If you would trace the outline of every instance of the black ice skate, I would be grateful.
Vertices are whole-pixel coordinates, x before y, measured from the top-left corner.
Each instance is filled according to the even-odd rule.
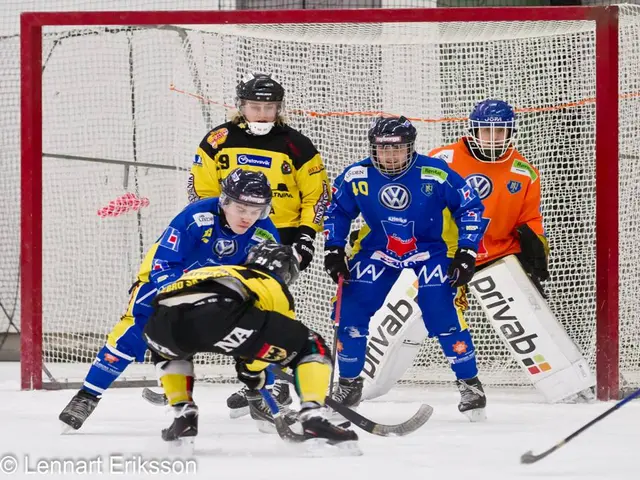
[[[59,415],[59,419],[63,424],[63,432],[69,432],[71,429],[76,430],[80,429],[86,420],[95,409],[100,399],[94,395],[81,389],[71,400]]]
[[[363,383],[364,379],[362,377],[358,377],[354,379],[340,378],[337,388],[333,395],[333,399],[348,407],[353,408],[357,407],[360,403],[362,399]]]
[[[240,390],[232,394],[227,400],[227,405],[230,410],[230,418],[238,418],[246,415],[250,413],[249,404],[246,397],[247,387],[244,387]],[[282,409],[291,405],[292,401],[290,394],[288,383],[278,380],[271,386],[267,387],[276,401],[279,407]]]
[[[176,453],[181,452],[187,454],[192,453],[194,440],[198,433],[198,406],[191,402],[180,404],[172,407],[174,412],[174,419],[172,424],[168,428],[161,430],[161,436],[164,441],[172,442],[172,447],[177,448]]]
[[[461,395],[461,400],[458,406],[459,411],[469,418],[470,422],[478,422],[486,420],[486,415],[485,411],[486,403],[486,397],[481,382],[477,377],[465,380],[457,380],[456,382]]]
[[[351,450],[351,454],[359,455],[361,453],[357,444],[358,437],[356,433],[352,431],[333,424],[324,416],[322,408],[313,408],[311,409],[304,409],[299,413],[299,418],[302,424],[304,434],[308,438],[304,442],[316,441],[320,441],[329,445],[338,446],[342,449]]]
[[[335,390],[332,396],[333,399],[347,407],[354,409],[356,409],[361,402],[362,398],[363,384],[364,380],[361,376],[354,379],[349,379],[341,377]],[[330,412],[330,418],[332,422],[340,423],[343,426],[349,424],[343,416],[332,410]]]
[[[259,430],[263,433],[276,433],[275,422],[270,410],[264,401],[259,391],[246,389],[245,398],[247,399],[249,411],[252,419],[256,421]],[[293,425],[297,420],[297,413],[291,410],[287,406],[282,406],[276,401],[280,410],[288,425]]]

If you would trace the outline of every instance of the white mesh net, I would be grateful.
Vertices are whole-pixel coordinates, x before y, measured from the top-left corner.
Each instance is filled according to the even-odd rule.
[[[91,362],[107,333],[123,313],[128,299],[127,291],[143,255],[170,220],[186,203],[186,173],[197,145],[209,128],[224,121],[238,80],[250,70],[269,71],[286,87],[286,110],[292,126],[309,136],[322,154],[332,181],[346,165],[367,156],[366,133],[372,112],[389,112],[414,118],[419,132],[416,149],[422,152],[457,139],[464,132],[466,116],[478,100],[489,97],[505,99],[519,110],[518,149],[541,170],[545,224],[552,248],[550,267],[553,279],[547,284],[551,308],[595,369],[595,25],[591,22],[515,22],[493,25],[479,23],[263,26],[247,25],[46,29],[43,43],[44,245],[44,354],[47,365]],[[621,8],[620,57],[620,364],[622,376],[632,383],[640,381],[640,324],[636,321],[634,296],[638,266],[635,246],[639,238],[637,221],[640,142],[636,133],[640,127],[640,45],[640,6]],[[483,382],[494,385],[526,385],[526,379],[473,301],[467,317],[478,348],[478,363]],[[317,257],[295,289],[298,313],[303,322],[331,339],[329,300],[334,290]],[[405,381],[450,381],[453,377],[436,341],[426,341]],[[126,211],[103,219],[96,212],[129,193]],[[199,357],[214,370],[229,363],[221,358]],[[18,276],[17,261],[7,276]],[[11,54],[17,56],[17,38]]]

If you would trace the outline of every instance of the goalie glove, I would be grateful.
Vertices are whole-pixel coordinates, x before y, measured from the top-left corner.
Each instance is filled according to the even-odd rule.
[[[304,271],[309,265],[313,259],[315,250],[314,243],[316,232],[309,227],[304,226],[300,226],[298,236],[292,245],[299,258],[300,267],[300,271]]]
[[[326,271],[336,284],[339,282],[339,276],[342,276],[345,281],[349,280],[350,276],[350,273],[347,262],[347,256],[343,247],[325,247],[324,266]]]
[[[476,254],[474,250],[467,248],[459,248],[456,252],[454,257],[451,262],[447,271],[447,274],[453,287],[460,287],[466,285],[472,278],[475,272]]]
[[[264,370],[258,371],[253,371],[249,369],[245,360],[237,360],[235,366],[238,380],[245,384],[249,389],[256,390],[263,388],[266,382],[266,373]]]
[[[520,238],[521,255],[519,257],[526,272],[534,276],[541,281],[548,280],[550,276],[548,270],[547,253],[547,249],[542,239],[526,223],[516,228]]]

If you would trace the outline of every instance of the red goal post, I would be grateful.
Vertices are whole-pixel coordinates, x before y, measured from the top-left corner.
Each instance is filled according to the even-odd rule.
[[[43,263],[43,249],[47,247],[43,239],[43,206],[56,201],[55,192],[49,201],[45,193],[43,159],[43,137],[46,133],[43,121],[43,28],[56,27],[74,28],[100,26],[125,27],[184,25],[194,26],[245,25],[278,26],[280,37],[289,27],[309,25],[331,35],[342,28],[346,31],[357,26],[394,24],[394,26],[428,24],[437,27],[433,32],[446,30],[446,25],[454,23],[490,26],[523,25],[529,22],[549,22],[557,26],[555,32],[543,35],[561,35],[564,22],[589,22],[594,33],[594,52],[595,83],[585,90],[594,92],[594,98],[584,100],[593,104],[595,123],[589,113],[581,114],[578,120],[593,129],[593,142],[584,145],[585,151],[593,149],[594,178],[589,180],[575,177],[574,181],[585,182],[585,192],[595,193],[595,260],[591,266],[595,273],[595,289],[587,295],[593,295],[595,333],[595,345],[585,341],[580,347],[594,349],[592,363],[597,369],[597,394],[600,399],[618,398],[620,385],[619,313],[619,158],[619,9],[616,5],[603,7],[441,8],[419,9],[252,11],[199,11],[23,13],[21,17],[20,51],[21,59],[21,331],[22,389],[43,389],[43,335],[46,331],[47,320],[43,310],[43,277],[62,265]],[[305,131],[304,122],[294,122],[294,126],[299,127],[318,144],[332,177],[347,163],[358,160],[361,150],[333,165],[337,158],[323,152],[322,135],[324,126],[313,123],[314,136]],[[462,62],[471,60],[465,50],[466,39],[433,47],[441,63],[452,54]],[[571,248],[571,240],[553,240],[563,232],[549,231],[552,242],[556,272],[571,271],[571,265],[562,266],[562,247]],[[295,95],[296,106],[305,104],[297,98],[303,95],[316,96],[313,81],[298,85],[294,77],[285,82],[288,96]],[[282,44],[281,55],[294,57],[298,49],[306,49],[305,40],[295,36]],[[83,271],[87,278],[77,283],[72,290],[76,296],[94,295],[101,287],[88,287],[91,274]],[[364,69],[353,76],[372,75],[366,59],[354,58],[352,62],[344,61],[344,68]],[[550,111],[555,105],[514,104],[525,116],[528,108],[539,112]],[[118,318],[102,319],[102,328],[96,333],[105,335]],[[398,111],[401,106],[385,99],[385,110],[410,115],[414,112]],[[389,47],[389,40],[384,40],[391,52],[383,51],[380,58],[390,58],[405,44]],[[330,287],[318,278],[323,273],[319,266],[310,273],[328,293]],[[563,52],[549,64],[561,60],[568,64],[557,63],[557,69],[568,68],[570,61]],[[192,149],[183,152],[184,168],[189,168],[188,159],[194,154],[196,144],[192,143]],[[326,110],[340,111],[341,97],[336,96],[334,105],[324,104]],[[127,287],[115,281],[113,295],[120,295]],[[78,202],[89,201],[90,191],[79,193]],[[51,314],[75,316],[70,304],[68,312],[62,314],[59,307]],[[423,151],[438,146],[424,138]],[[581,277],[567,274],[568,282],[582,282]],[[311,319],[319,323],[328,332],[327,319]],[[339,117],[327,116],[326,123],[339,123]],[[525,154],[538,166],[532,148]],[[419,368],[429,370],[430,360],[423,360]],[[391,88],[409,89],[412,85],[399,83]],[[325,64],[339,61],[334,51]],[[74,278],[57,278],[60,283],[74,283]],[[240,76],[245,65],[239,65],[232,76]],[[110,248],[109,244],[95,247],[88,241],[85,248]],[[175,214],[183,205],[176,206],[163,216]],[[361,105],[363,111],[377,111],[370,105]],[[67,236],[81,235],[81,231],[68,231]],[[491,89],[481,88],[477,92],[478,97]],[[204,127],[195,136],[200,138],[207,131]],[[476,334],[477,341],[482,342],[486,335]],[[83,358],[90,362],[95,350]],[[364,138],[367,131],[363,129],[356,134]],[[576,70],[573,81],[582,81]],[[416,119],[428,116],[417,111]],[[545,193],[560,195],[560,189]],[[545,119],[543,113],[531,120]],[[542,172],[543,194],[546,177]],[[62,240],[57,249],[62,250],[65,244]],[[326,306],[321,306],[323,314],[329,311]],[[138,131],[146,127],[138,122]],[[333,94],[325,91],[323,99]],[[554,138],[548,137],[549,145],[553,144]],[[440,77],[445,68],[440,64]],[[550,215],[561,215],[554,210]],[[559,293],[570,295],[568,290]],[[543,84],[542,88],[554,88]],[[551,160],[559,161],[551,154]],[[565,190],[571,187],[570,180]],[[86,128],[93,128],[88,122]]]

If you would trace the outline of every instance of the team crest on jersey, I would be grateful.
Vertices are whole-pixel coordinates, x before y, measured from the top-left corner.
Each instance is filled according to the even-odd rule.
[[[382,205],[392,210],[401,211],[407,209],[411,202],[411,195],[408,189],[404,185],[398,184],[390,184],[383,187],[380,191],[379,196],[379,200]]]
[[[208,137],[207,141],[211,146],[212,148],[216,149],[226,141],[229,132],[227,128],[223,128],[211,132]]]
[[[213,248],[215,253],[220,257],[227,256],[231,256],[235,254],[237,250],[237,243],[235,240],[223,239],[218,239],[215,243]]]
[[[283,162],[281,167],[281,171],[283,175],[287,175],[292,173],[292,168],[290,164],[288,162],[284,161]]]
[[[421,192],[428,197],[432,196],[434,189],[434,185],[431,183],[426,183],[421,185]]]
[[[414,233],[414,226],[415,222],[411,221],[405,224],[401,224],[395,222],[381,221],[383,228],[387,237],[387,242],[386,249],[396,255],[400,258],[406,255],[417,251],[417,240]]]
[[[482,200],[486,199],[493,191],[493,184],[490,178],[484,175],[480,174],[474,174],[467,177],[465,181],[471,187],[476,191],[480,198]]]
[[[508,191],[512,194],[518,193],[521,190],[522,186],[521,182],[515,181],[516,180],[512,180],[507,183],[507,187]]]

